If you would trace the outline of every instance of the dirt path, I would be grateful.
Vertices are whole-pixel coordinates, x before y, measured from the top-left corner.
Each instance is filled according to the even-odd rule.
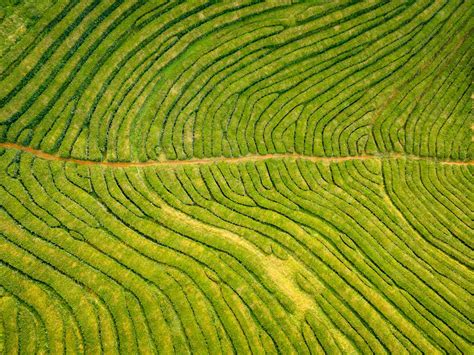
[[[280,154],[251,155],[230,158],[224,157],[215,157],[198,159],[180,160],[151,161],[141,162],[122,162],[94,161],[71,158],[66,158],[29,147],[20,145],[15,143],[6,143],[0,143],[0,148],[13,149],[29,153],[43,159],[47,160],[69,162],[81,165],[93,166],[94,165],[115,168],[138,167],[161,166],[188,165],[195,165],[210,164],[219,162],[238,163],[252,161],[259,161],[273,159],[291,158],[296,159],[302,159],[315,162],[341,162],[353,160],[388,159],[397,159],[422,160],[431,161],[447,165],[474,165],[474,161],[463,161],[441,160],[430,157],[423,157],[399,154],[371,155],[367,155],[340,157],[324,157],[308,156],[294,153]]]

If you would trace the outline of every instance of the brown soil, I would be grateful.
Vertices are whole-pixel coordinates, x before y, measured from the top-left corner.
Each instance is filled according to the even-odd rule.
[[[448,165],[474,165],[474,161],[463,161],[441,160],[431,157],[423,157],[398,154],[374,155],[366,155],[339,157],[324,157],[308,156],[294,153],[280,154],[250,155],[230,158],[224,157],[214,157],[198,159],[178,160],[151,161],[141,162],[125,162],[95,161],[72,158],[62,157],[29,147],[13,143],[4,142],[0,144],[0,148],[13,149],[29,153],[37,157],[47,160],[68,162],[80,165],[97,166],[101,166],[115,168],[140,167],[159,166],[190,165],[195,165],[210,164],[219,162],[238,163],[252,161],[259,161],[273,159],[291,158],[294,159],[302,159],[315,162],[341,162],[353,160],[388,159],[426,160]]]

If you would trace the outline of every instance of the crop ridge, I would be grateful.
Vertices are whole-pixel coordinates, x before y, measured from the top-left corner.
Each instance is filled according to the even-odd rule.
[[[231,163],[237,163],[277,159],[285,159],[290,158],[315,162],[322,162],[335,163],[355,160],[388,159],[401,159],[429,161],[441,164],[450,165],[460,165],[467,166],[474,165],[474,160],[466,161],[445,160],[432,157],[426,157],[397,153],[371,154],[351,156],[332,157],[328,156],[311,156],[295,153],[250,154],[238,157],[217,157],[197,158],[169,160],[153,160],[140,162],[134,161],[97,161],[58,156],[58,155],[48,153],[38,149],[13,143],[4,142],[0,144],[0,148],[11,149],[29,153],[39,158],[47,160],[68,162],[80,165],[94,165],[115,168],[140,167],[157,166],[184,165],[199,165],[216,163],[220,162]]]
[[[4,0],[0,10],[0,90],[0,354],[392,354],[474,354],[474,131],[473,118],[474,28],[474,2],[455,0],[266,2],[50,0]]]

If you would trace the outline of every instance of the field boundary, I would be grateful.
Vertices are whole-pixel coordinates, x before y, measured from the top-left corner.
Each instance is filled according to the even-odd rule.
[[[222,162],[233,163],[240,163],[254,161],[261,161],[275,159],[292,159],[305,160],[315,162],[320,162],[335,163],[356,160],[406,159],[408,160],[429,161],[446,165],[458,165],[465,166],[474,165],[474,160],[467,161],[444,160],[431,157],[425,157],[395,153],[366,155],[335,157],[311,156],[294,153],[274,153],[261,155],[255,154],[238,157],[224,157],[194,158],[186,160],[168,160],[139,162],[133,161],[128,162],[122,161],[97,161],[63,157],[26,146],[21,145],[14,143],[4,142],[0,144],[0,148],[11,149],[29,153],[44,160],[69,162],[81,165],[94,166],[102,166],[112,168],[144,167],[157,166],[203,165]]]

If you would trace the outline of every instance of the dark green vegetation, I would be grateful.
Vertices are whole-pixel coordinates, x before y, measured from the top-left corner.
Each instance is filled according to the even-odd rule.
[[[473,353],[474,209],[472,89],[474,9],[472,1],[319,1],[292,4],[284,1],[260,3],[241,2],[73,1],[1,1],[0,23],[0,352],[8,354],[117,353],[127,354],[242,353]]]

